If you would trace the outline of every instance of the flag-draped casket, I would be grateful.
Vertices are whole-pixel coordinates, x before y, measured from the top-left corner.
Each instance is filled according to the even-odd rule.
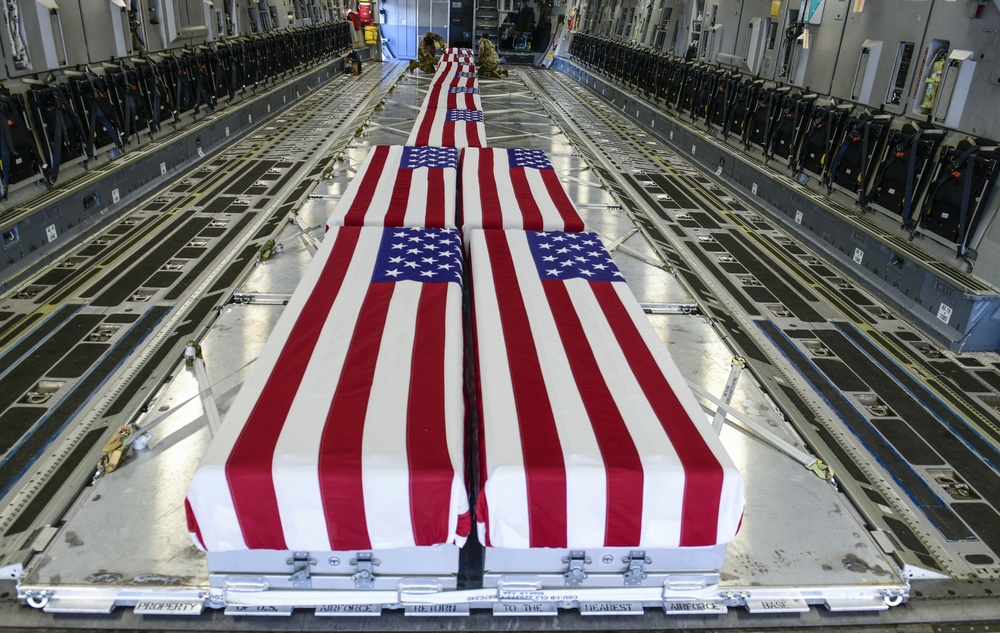
[[[407,140],[407,145],[449,147],[461,148],[466,147],[486,147],[486,142],[484,116],[482,110],[456,109],[432,109],[424,108],[420,112]]]
[[[455,88],[459,87],[468,88],[479,88],[478,76],[474,66],[447,63],[440,64],[432,79],[425,101],[434,100],[440,102],[441,97],[440,88]]]
[[[503,231],[472,231],[470,246],[480,422],[480,485],[477,512],[481,541],[489,548],[689,548],[711,550],[714,562],[721,566],[724,546],[736,533],[743,512],[743,482],[686,383],[598,238],[590,233]]]
[[[478,78],[475,72],[461,71],[449,71],[443,72],[439,71],[432,80],[431,86],[443,86],[451,88],[455,87],[474,88],[478,88]]]
[[[433,80],[422,103],[422,110],[443,109],[483,110],[479,87],[443,85],[445,82],[433,83]]]
[[[461,187],[463,214],[463,230],[466,234],[473,229],[508,229],[578,231],[584,230],[584,224],[543,150],[466,148],[462,154]]]
[[[436,69],[435,76],[446,73],[465,72],[475,74],[477,71],[475,64],[471,62],[441,61]]]
[[[451,147],[376,146],[369,153],[328,220],[327,226],[405,226],[429,228],[456,228],[456,209],[458,150]]]
[[[474,63],[474,54],[470,51],[463,53],[445,53],[442,57],[441,61],[443,62]]]
[[[408,228],[336,227],[329,231],[195,474],[187,498],[188,522],[196,542],[210,553],[252,550],[349,551],[463,544],[471,525],[465,481],[461,246],[458,231]]]

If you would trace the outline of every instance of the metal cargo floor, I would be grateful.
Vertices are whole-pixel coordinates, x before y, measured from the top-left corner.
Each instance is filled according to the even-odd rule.
[[[875,616],[828,613],[820,609],[753,619],[740,607],[723,616],[669,616],[654,608],[637,618],[586,617],[564,611],[557,623],[519,620],[517,628],[599,629],[706,628],[905,624],[987,617],[990,610],[978,599],[997,589],[988,566],[969,564],[968,553],[996,561],[986,519],[954,522],[954,526],[983,525],[979,538],[953,540],[929,516],[931,508],[966,516],[947,502],[929,470],[902,457],[920,454],[890,443],[891,460],[876,460],[864,438],[852,432],[843,415],[853,409],[864,425],[873,417],[856,396],[886,380],[866,374],[856,381],[849,375],[865,362],[892,376],[913,370],[878,357],[855,333],[892,335],[912,354],[928,343],[859,290],[839,287],[823,265],[714,180],[685,164],[647,131],[639,130],[585,89],[554,73],[519,68],[509,79],[482,83],[489,145],[545,149],[591,229],[616,246],[615,259],[640,301],[650,306],[650,318],[689,381],[716,395],[723,391],[734,354],[744,355],[751,370],[740,378],[732,406],[795,445],[804,437],[816,453],[836,466],[843,493],[787,457],[730,427],[723,430],[723,441],[747,481],[747,506],[741,532],[729,549],[720,586],[735,593],[797,590],[816,591],[816,602],[862,588],[862,593],[903,584],[899,562],[913,562],[912,574],[931,569],[978,578],[974,586],[927,580],[909,605]],[[187,537],[182,501],[191,475],[209,438],[193,375],[178,362],[163,388],[147,395],[143,424],[166,414],[147,450],[133,455],[119,471],[102,478],[73,503],[60,530],[22,585],[37,590],[59,590],[102,611],[112,603],[166,590],[195,595],[208,589],[204,558]],[[227,265],[207,288],[206,313],[221,307],[202,343],[220,409],[226,409],[321,236],[325,205],[333,205],[372,145],[404,143],[428,79],[405,75],[379,108],[348,128],[331,121],[340,148],[315,168],[309,185],[282,180],[280,188],[313,198],[300,208],[299,227],[283,222],[289,206],[261,203],[271,213],[252,223],[253,241],[234,241]],[[162,620],[120,611],[110,619],[48,614],[2,601],[0,626],[146,628]],[[358,627],[358,621],[316,618],[301,610],[286,619],[249,622],[208,612],[198,619],[169,619],[164,628],[202,630],[257,628],[321,630]],[[232,224],[257,207],[241,178],[212,192],[211,198],[240,204],[211,211]],[[369,629],[440,628],[442,620],[416,620],[390,612],[363,624]],[[948,367],[950,381],[963,372],[989,373],[997,369],[984,354],[967,354]],[[477,612],[450,625],[464,629],[510,628],[509,620]],[[253,265],[254,247],[277,230],[284,253]],[[995,463],[984,450],[954,457],[956,471],[979,458],[995,473]],[[833,364],[810,353],[813,340],[819,340],[850,366]],[[9,353],[23,339],[52,326],[34,325],[0,351]],[[950,591],[965,599],[961,610],[937,599]],[[916,503],[911,494],[918,485],[931,491],[926,503]],[[401,66],[389,64],[365,70],[393,75]],[[913,485],[892,474],[895,467],[912,472]],[[306,148],[285,146],[285,164]],[[31,490],[25,477],[6,497]],[[222,305],[234,283],[239,301]],[[244,144],[267,143],[267,129]],[[834,400],[838,395],[849,403],[839,416]],[[172,306],[181,300],[160,296],[156,305]],[[160,234],[153,232],[144,244],[161,243]],[[845,305],[863,324],[841,315]],[[75,486],[88,479],[80,467]],[[992,439],[969,428],[989,446]],[[945,371],[930,361],[919,366]],[[820,279],[802,277],[811,268]],[[205,282],[191,278],[191,289]]]

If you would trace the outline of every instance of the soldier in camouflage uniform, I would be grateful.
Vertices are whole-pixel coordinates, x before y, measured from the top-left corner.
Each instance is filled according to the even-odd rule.
[[[423,37],[418,48],[418,59],[411,61],[407,70],[412,73],[414,69],[419,68],[423,73],[433,74],[436,70],[438,60],[435,48],[439,46],[443,48],[447,46],[446,40],[439,34],[432,32],[427,32]]]
[[[477,63],[478,74],[480,78],[500,78],[502,73],[503,76],[508,76],[508,70],[499,71],[499,58],[495,47],[486,34],[482,34],[478,44],[478,65]]]

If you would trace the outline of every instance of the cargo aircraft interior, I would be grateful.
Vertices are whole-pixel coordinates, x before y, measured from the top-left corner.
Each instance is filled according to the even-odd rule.
[[[1000,225],[1000,0],[2,0],[0,15],[0,630],[517,630],[1000,631]]]

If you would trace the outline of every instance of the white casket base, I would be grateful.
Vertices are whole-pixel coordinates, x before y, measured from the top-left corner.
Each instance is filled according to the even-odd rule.
[[[445,544],[435,546],[356,551],[326,551],[296,552],[285,550],[248,550],[207,553],[210,586],[214,589],[252,588],[256,586],[261,590],[396,590],[401,582],[424,582],[445,589],[456,589],[459,564],[459,549],[456,545]]]
[[[483,587],[503,586],[504,582],[519,581],[531,578],[540,582],[543,588],[572,586],[585,587],[640,587],[663,586],[665,582],[680,576],[703,579],[707,584],[717,584],[728,544],[723,543],[712,546],[645,549],[614,547],[586,549],[538,548],[517,549],[485,547]]]

